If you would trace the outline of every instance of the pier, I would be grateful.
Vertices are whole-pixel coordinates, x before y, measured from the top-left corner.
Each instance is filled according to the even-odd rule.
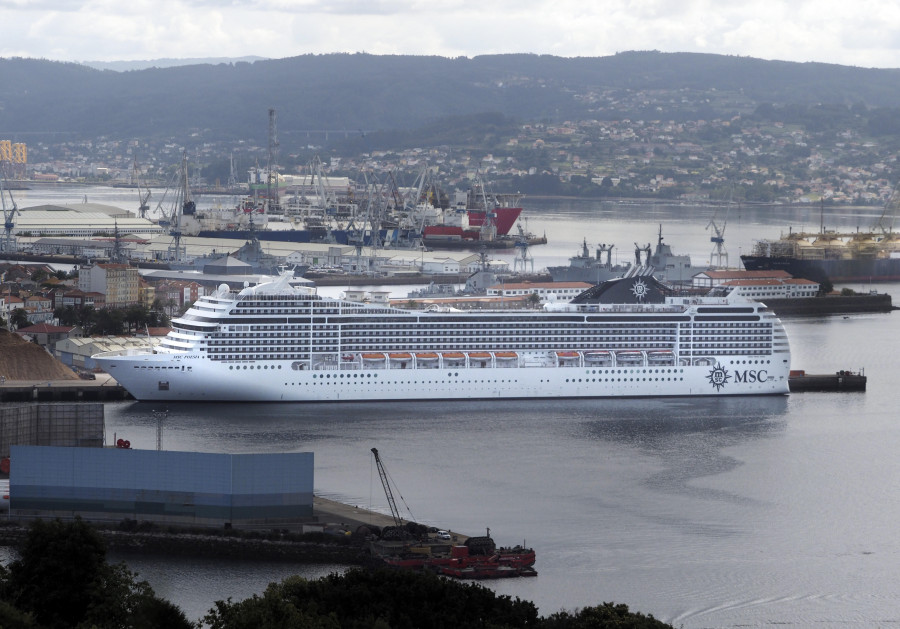
[[[97,402],[128,400],[134,399],[125,389],[106,374],[98,374],[96,380],[27,380],[7,381],[0,383],[0,403],[13,402]]]

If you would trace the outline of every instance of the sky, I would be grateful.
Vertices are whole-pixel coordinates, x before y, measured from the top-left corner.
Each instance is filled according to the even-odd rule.
[[[81,62],[253,56],[278,58],[338,52],[456,57],[508,53],[531,53],[573,57],[607,56],[624,51],[700,52],[802,62],[813,61],[860,67],[900,68],[900,0],[123,0],[0,0],[0,57],[24,57]]]

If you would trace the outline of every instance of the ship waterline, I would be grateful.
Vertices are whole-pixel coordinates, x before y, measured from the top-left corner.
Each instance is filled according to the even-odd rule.
[[[138,400],[292,402],[528,398],[578,398],[787,394],[791,352],[781,322],[762,304],[723,293],[704,298],[664,297],[658,292],[664,288],[650,278],[628,278],[603,285],[549,311],[419,312],[321,297],[310,288],[290,286],[287,276],[235,293],[222,286],[215,294],[203,297],[173,324],[173,330],[155,350],[102,353],[93,358]]]

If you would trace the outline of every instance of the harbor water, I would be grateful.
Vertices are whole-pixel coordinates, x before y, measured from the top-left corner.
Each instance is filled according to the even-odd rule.
[[[471,534],[490,533],[502,545],[525,543],[536,547],[538,578],[486,583],[498,592],[534,601],[545,614],[614,600],[682,627],[791,626],[870,626],[899,623],[900,539],[897,535],[900,432],[895,360],[900,347],[892,314],[787,321],[796,363],[821,371],[865,365],[869,381],[866,393],[811,393],[765,398],[467,402],[444,403],[288,405],[169,405],[162,432],[165,449],[237,452],[314,451],[317,494],[384,512],[387,508],[369,450],[377,446],[402,495],[401,510],[418,521]],[[130,564],[194,617],[209,608],[215,598],[249,596],[285,576],[291,567],[179,560],[170,572],[169,560],[128,558]],[[155,448],[156,424],[151,404],[117,403],[106,406],[107,430],[143,448]]]
[[[536,602],[542,615],[613,601],[682,627],[867,627],[900,624],[900,497],[900,432],[896,358],[900,353],[897,313],[784,319],[793,352],[793,367],[815,373],[865,368],[869,383],[865,393],[808,393],[774,397],[593,400],[298,404],[169,404],[161,426],[164,449],[238,453],[314,451],[315,490],[318,495],[383,512],[388,509],[370,451],[376,446],[399,490],[401,513],[420,522],[473,535],[489,532],[501,546],[523,543],[536,548],[538,577],[485,583],[496,592]],[[619,261],[633,260],[634,243],[655,243],[659,226],[676,253],[690,253],[696,265],[709,260],[712,208],[526,200],[529,231],[547,234],[549,245],[531,248],[536,269],[566,262],[587,236],[588,244],[616,243]],[[198,619],[219,598],[246,598],[292,573],[313,577],[342,568],[131,556],[123,558],[162,595],[182,607],[191,619]],[[756,238],[776,236],[789,228],[869,228],[881,210],[806,208],[731,209],[725,240],[734,265]],[[156,448],[159,404],[119,402],[105,404],[107,441],[126,437],[136,448]],[[874,285],[880,291],[900,296],[900,285]]]

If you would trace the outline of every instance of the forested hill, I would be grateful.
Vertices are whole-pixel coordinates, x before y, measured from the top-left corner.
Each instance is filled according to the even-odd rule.
[[[707,118],[752,110],[761,103],[810,105],[816,103],[892,108],[900,107],[900,70],[868,69],[825,64],[771,61],[742,57],[686,53],[630,52],[597,58],[567,58],[539,55],[498,55],[455,59],[421,56],[376,56],[364,54],[308,55],[277,60],[181,66],[117,72],[73,64],[31,59],[0,59],[0,138],[14,138],[23,133],[69,132],[80,137],[178,137],[198,131],[211,139],[258,137],[269,107],[277,109],[279,132],[328,129],[362,131],[417,128],[449,116],[496,112],[518,121],[554,121],[624,117],[663,119]],[[642,93],[653,93],[653,103],[636,97]]]

